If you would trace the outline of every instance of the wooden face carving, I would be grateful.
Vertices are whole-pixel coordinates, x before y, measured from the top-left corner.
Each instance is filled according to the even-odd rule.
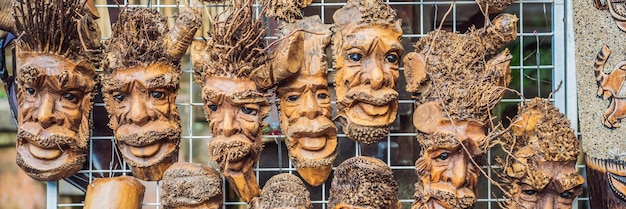
[[[269,111],[268,100],[258,91],[254,82],[248,79],[220,77],[206,77],[203,87],[203,94],[205,112],[212,132],[212,140],[208,143],[208,147],[211,159],[215,160],[220,165],[220,171],[226,178],[242,199],[247,202],[259,194],[259,185],[253,172],[252,167],[260,157],[262,146],[262,142],[260,138],[260,128],[263,118]]]
[[[279,86],[277,90],[280,101],[280,116],[282,129],[287,137],[286,143],[289,150],[289,156],[303,179],[313,186],[318,186],[324,182],[330,173],[336,154],[335,150],[337,145],[336,128],[332,120],[332,109],[326,73],[327,66],[321,41],[317,36],[317,41],[308,39],[304,43],[306,54],[302,67],[294,77]]]
[[[103,82],[103,92],[107,110],[110,116],[109,126],[113,129],[117,145],[126,161],[130,165],[134,176],[143,180],[160,180],[165,170],[172,164],[177,161],[181,130],[179,117],[175,102],[178,90],[179,74],[170,66],[156,62],[145,67],[141,66],[114,70],[111,74],[106,76]]]
[[[17,96],[19,109],[17,116],[18,123],[17,146],[17,164],[32,178],[43,181],[52,181],[71,176],[79,170],[85,161],[90,133],[89,114],[91,110],[92,91],[95,84],[95,72],[93,68],[83,66],[56,55],[32,53],[18,53],[17,80]]]
[[[525,167],[525,175],[514,180],[511,192],[511,199],[508,203],[510,209],[523,209],[544,208],[567,209],[572,208],[572,203],[575,198],[582,194],[582,185],[585,179],[576,171],[576,161],[545,161],[541,160],[537,162],[538,156],[533,156],[523,161],[531,164],[528,165],[536,164],[536,167],[524,166],[519,163],[513,166]]]
[[[338,116],[346,134],[352,139],[369,144],[378,142],[389,133],[389,125],[395,120],[398,107],[398,93],[395,89],[399,74],[399,63],[403,48],[400,41],[402,33],[391,26],[379,24],[372,24],[367,26],[357,27],[341,30],[336,34],[335,41],[340,43],[339,50],[335,52],[337,73],[335,81],[336,85]]]
[[[604,73],[604,65],[608,59],[612,51],[605,45],[603,45],[603,49],[598,53],[595,65],[595,74],[598,87],[597,95],[606,100],[610,100],[610,104],[608,108],[605,112],[603,122],[606,127],[611,128],[616,128],[620,127],[620,122],[622,118],[626,117],[626,99],[624,99],[626,92],[622,89],[626,82],[626,61],[619,62],[609,75]]]
[[[222,208],[223,197],[222,192],[222,181],[221,177],[217,171],[207,165],[181,162],[172,165],[165,172],[161,186],[162,191],[161,196],[161,202],[166,208],[183,209],[218,209]]]

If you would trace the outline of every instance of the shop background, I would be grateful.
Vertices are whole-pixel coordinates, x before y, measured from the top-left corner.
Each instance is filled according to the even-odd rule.
[[[570,79],[574,70],[566,61],[568,47],[566,18],[569,10],[564,0],[521,0],[515,2],[504,12],[516,14],[519,19],[517,40],[507,46],[513,56],[511,63],[512,79],[509,87],[522,94],[506,93],[501,103],[494,109],[493,114],[496,123],[501,122],[506,126],[517,112],[518,104],[526,99],[537,97],[548,98],[562,81],[561,88],[549,98],[577,125],[575,80]],[[409,208],[413,201],[414,186],[417,176],[414,170],[414,164],[420,153],[420,147],[416,140],[412,123],[413,101],[408,93],[404,90],[405,80],[402,72],[397,87],[400,94],[400,105],[396,120],[392,125],[390,135],[380,143],[371,145],[360,145],[349,139],[339,130],[336,166],[346,159],[358,155],[376,157],[387,163],[392,169],[399,186],[398,194],[405,208]],[[14,143],[15,125],[13,121],[4,119],[10,115],[6,95],[2,94],[0,104],[4,122],[0,122],[0,167],[0,186],[0,202],[3,207],[14,201],[21,208],[81,208],[85,193],[64,181],[41,183],[19,174],[20,170],[15,165]],[[442,29],[464,33],[473,25],[480,29],[485,23],[484,15],[473,0],[445,1],[424,0],[416,1],[386,0],[397,12],[399,18],[403,20],[403,45],[406,53],[413,51],[413,45],[418,39],[442,24]],[[182,60],[183,75],[177,102],[183,129],[179,161],[210,164],[206,143],[211,140],[210,129],[202,111],[202,99],[200,95],[200,86],[194,82],[188,53]],[[264,150],[255,170],[261,186],[272,176],[281,173],[298,174],[289,161],[279,124],[276,99],[272,98],[272,111],[264,121],[269,125],[264,128]],[[108,120],[103,102],[96,102],[92,116],[95,128],[91,144],[91,152],[109,152],[113,158],[122,158],[115,149],[111,130],[106,127]],[[479,198],[475,208],[486,209],[499,208],[497,201],[502,201],[503,193],[485,177],[481,175],[478,188]],[[304,9],[304,16],[319,15],[325,23],[332,24],[332,14],[345,4],[345,0],[314,0],[313,4]],[[110,36],[110,24],[116,22],[119,9],[114,0],[94,0],[102,18],[98,20],[105,40]],[[104,169],[93,169],[91,159],[89,165],[92,169],[81,170],[89,182],[99,175],[130,175],[130,170],[125,164],[111,165]],[[325,183],[318,187],[308,187],[314,208],[326,208],[332,174]],[[142,182],[147,186],[143,208],[162,208],[159,203],[159,182]],[[169,17],[170,27],[175,23],[176,0],[152,0],[150,5]],[[501,171],[493,159],[504,154],[494,147],[482,160],[485,172],[498,182],[496,173]],[[196,38],[201,39],[209,29],[207,12],[214,15],[224,10],[224,5],[211,5],[203,7],[195,0],[183,0],[197,7],[202,7],[204,19],[203,31],[198,33]],[[247,208],[225,184],[223,188],[225,196],[224,208]],[[575,202],[573,208],[589,208],[587,190],[584,184],[584,193]],[[118,0],[120,6],[145,7],[149,1]],[[266,42],[275,41],[274,30],[279,23],[268,19],[269,31]],[[11,195],[20,190],[26,190],[16,196],[29,197],[33,200],[16,199]],[[329,75],[329,86],[333,87],[334,73],[331,68]],[[334,89],[330,88],[333,107],[336,112]],[[332,63],[331,50],[327,50],[328,63]],[[444,20],[444,14],[452,5],[452,10]],[[579,170],[584,173],[584,165],[579,165]],[[32,203],[34,207],[27,207],[26,202]]]

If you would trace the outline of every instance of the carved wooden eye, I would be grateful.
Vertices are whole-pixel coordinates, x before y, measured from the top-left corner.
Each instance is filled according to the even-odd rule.
[[[151,95],[152,97],[156,99],[160,99],[163,98],[164,94],[163,92],[153,91],[152,90]]]
[[[537,191],[535,190],[523,190],[522,192],[527,195],[536,195],[537,193]]]
[[[116,101],[120,102],[124,100],[125,96],[124,94],[118,94],[113,96]]]
[[[298,100],[299,96],[297,95],[292,95],[287,97],[287,101],[292,102],[294,102]]]
[[[391,63],[396,63],[398,60],[398,56],[395,54],[387,54],[386,56],[386,60]]]
[[[212,111],[214,112],[217,111],[218,107],[218,106],[214,104],[210,104],[209,106],[208,104],[208,108]]]
[[[29,95],[33,95],[35,93],[35,89],[31,88],[26,88],[26,93]]]
[[[69,101],[73,103],[77,103],[78,101],[78,96],[72,93],[64,93],[62,96],[64,99]]]
[[[321,93],[317,95],[318,99],[327,99],[328,98],[328,94],[324,93]]]
[[[362,55],[360,54],[356,54],[357,53],[353,54],[349,54],[348,57],[351,61],[356,62],[358,62],[362,59]]]
[[[573,194],[572,192],[566,192],[568,191],[561,193],[559,193],[559,195],[561,198],[565,198],[567,199],[572,198]]]
[[[255,115],[257,114],[257,110],[252,108],[242,107],[241,106],[241,111],[246,114],[251,115]]]
[[[441,160],[444,161],[442,160],[447,160],[449,157],[449,153],[445,152],[437,156],[437,159]]]

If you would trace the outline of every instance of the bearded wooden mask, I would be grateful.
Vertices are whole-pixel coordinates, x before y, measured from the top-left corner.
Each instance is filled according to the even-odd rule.
[[[120,15],[118,23],[114,24],[112,36],[106,46],[107,58],[105,64],[105,74],[103,82],[103,91],[105,104],[110,117],[109,126],[113,129],[117,145],[135,177],[144,180],[161,180],[164,171],[178,159],[178,148],[181,133],[180,120],[175,101],[179,87],[179,79],[181,72],[179,64],[180,59],[187,49],[195,32],[201,25],[200,14],[187,9],[179,13],[175,28],[169,32],[167,25],[166,17],[161,16],[156,9],[144,8],[126,8]]]
[[[168,209],[221,209],[223,200],[222,189],[222,181],[221,177],[217,171],[207,165],[182,162],[178,162],[169,167],[165,172],[161,186],[162,191],[160,195],[162,204]]]
[[[329,196],[328,208],[335,209],[359,209],[368,208],[391,209],[398,209],[402,207],[397,197],[398,186],[391,170],[387,164],[380,160],[375,158],[360,156],[356,156],[346,160],[339,165],[334,173]]]
[[[72,176],[82,167],[86,159],[90,134],[90,124],[89,117],[92,107],[92,94],[96,81],[95,67],[88,59],[87,49],[97,53],[99,49],[88,49],[82,47],[79,37],[79,32],[98,32],[78,30],[77,21],[82,16],[87,16],[78,0],[48,1],[30,1],[26,0],[21,3],[15,2],[13,6],[15,17],[16,28],[21,36],[17,41],[17,71],[16,75],[18,110],[17,115],[18,124],[17,143],[17,164],[32,178],[43,181],[53,181]],[[55,22],[60,24],[44,24],[44,22]]]
[[[406,90],[413,93],[416,104],[412,122],[418,131],[417,136],[418,141],[423,147],[421,156],[416,162],[416,170],[421,179],[416,184],[415,202],[411,208],[471,208],[476,200],[476,185],[478,177],[478,169],[471,159],[483,156],[492,134],[487,133],[490,112],[499,101],[510,79],[509,63],[511,56],[507,50],[499,52],[507,43],[515,39],[517,19],[514,15],[503,14],[493,20],[489,27],[478,29],[473,28],[464,35],[442,31],[433,31],[416,43],[414,52],[408,54],[404,59],[407,83]],[[464,53],[458,53],[458,49],[465,49]]]
[[[292,174],[282,173],[271,177],[266,183],[259,197],[253,199],[249,205],[251,209],[309,209],[313,208],[310,199],[310,194],[302,181],[296,176]]]
[[[279,63],[286,63],[293,59],[297,59],[300,68],[297,73],[279,84],[277,90],[280,101],[280,116],[282,129],[285,134],[290,158],[304,180],[311,185],[318,186],[325,182],[331,170],[336,154],[335,150],[337,145],[336,128],[332,120],[332,107],[330,101],[330,95],[328,87],[327,74],[328,67],[326,62],[325,49],[330,42],[331,33],[328,25],[324,25],[318,16],[313,16],[288,24],[282,24],[279,37],[297,30],[304,30],[312,32],[304,34],[303,44],[304,48],[298,48],[306,53],[302,60],[297,57],[285,57],[273,59],[272,62]]]
[[[574,199],[582,193],[582,185],[585,179],[576,171],[576,161],[580,152],[577,139],[569,121],[551,102],[539,98],[535,98],[525,104],[520,110],[518,115],[513,119],[510,134],[505,135],[506,149],[515,155],[499,160],[504,169],[505,184],[510,186],[508,193],[510,197],[506,204],[508,208],[558,208],[562,209],[570,208]]]
[[[345,6],[334,13],[333,17],[335,24],[333,42],[333,51],[335,59],[334,67],[337,71],[335,81],[337,100],[337,117],[348,137],[359,142],[370,144],[378,142],[384,138],[389,132],[389,125],[395,120],[398,107],[398,93],[395,89],[399,74],[399,64],[403,49],[401,42],[402,31],[401,26],[401,20],[397,19],[395,11],[388,5],[384,4],[382,0],[349,0]]]

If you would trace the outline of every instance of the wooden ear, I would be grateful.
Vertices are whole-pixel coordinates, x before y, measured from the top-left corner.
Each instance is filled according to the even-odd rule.
[[[404,72],[407,83],[406,88],[407,92],[413,93],[417,92],[421,82],[426,81],[425,65],[425,61],[422,55],[415,52],[411,52],[406,55],[403,59],[404,67]]]
[[[443,117],[442,110],[437,103],[438,102],[431,102],[425,103],[416,107],[413,114],[413,124],[418,131],[429,134],[435,131],[440,121]]]
[[[254,71],[251,76],[252,78],[260,89],[268,89],[297,73],[303,65],[304,53],[304,36],[303,32],[297,32],[280,42],[273,52],[271,58],[267,64]]]

